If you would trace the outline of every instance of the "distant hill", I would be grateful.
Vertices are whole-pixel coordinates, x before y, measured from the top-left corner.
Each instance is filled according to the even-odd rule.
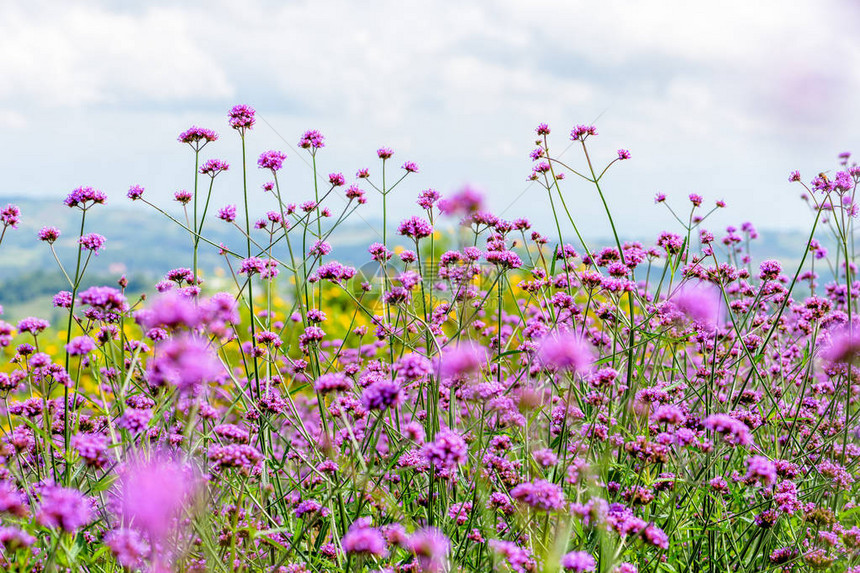
[[[74,272],[76,241],[80,228],[80,211],[66,207],[61,200],[38,200],[15,197],[0,198],[0,206],[13,202],[22,209],[22,219],[19,228],[8,231],[0,251],[0,305],[5,307],[7,320],[26,314],[51,313],[50,297],[58,291],[68,289],[68,284],[60,271],[48,245],[38,241],[37,233],[44,225],[61,228],[62,234],[54,249],[70,274]],[[152,292],[154,284],[171,268],[191,266],[191,244],[188,232],[143,203],[128,203],[123,205],[107,205],[94,207],[87,215],[85,232],[96,232],[107,237],[106,249],[90,260],[86,275],[85,286],[96,284],[115,284],[120,276],[127,275],[131,293]],[[329,258],[358,266],[368,261],[367,245],[380,240],[381,220],[346,222],[329,240],[335,248]],[[806,232],[761,230],[760,237],[751,244],[755,263],[765,259],[779,259],[787,270],[800,261],[807,238]],[[204,235],[215,243],[241,247],[246,241],[237,229],[213,217],[207,220]],[[214,246],[201,243],[199,265],[205,277],[214,278],[216,269],[225,269],[225,263]],[[589,238],[591,247],[613,245],[611,239]],[[647,245],[653,244],[657,237],[627,237]],[[173,204],[170,214],[183,221],[184,214]],[[398,240],[393,224],[388,235],[393,243]],[[567,240],[578,247],[578,242],[571,237]],[[286,250],[281,246],[281,257],[286,257]]]

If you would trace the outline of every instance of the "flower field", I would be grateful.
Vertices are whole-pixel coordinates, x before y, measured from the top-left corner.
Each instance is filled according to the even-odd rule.
[[[34,239],[53,252],[56,241],[74,237],[77,257],[55,261],[68,286],[52,300],[67,318],[55,325],[35,316],[0,325],[0,458],[0,563],[4,571],[304,572],[609,572],[860,571],[860,350],[854,234],[860,169],[843,153],[835,170],[807,179],[795,171],[787,178],[810,207],[809,240],[792,268],[772,259],[753,266],[756,232],[752,224],[707,231],[708,215],[726,205],[693,194],[679,202],[658,194],[655,208],[670,208],[678,224],[648,244],[621,242],[603,188],[605,174],[632,157],[624,148],[608,159],[593,157],[588,144],[598,129],[580,124],[558,140],[575,145],[579,157],[563,161],[554,152],[557,137],[544,123],[535,129],[531,173],[555,225],[539,231],[524,219],[505,221],[484,209],[482,195],[469,188],[448,194],[425,189],[416,198],[413,215],[392,220],[386,197],[420,167],[380,147],[371,168],[325,175],[325,136],[308,130],[288,152],[254,150],[255,110],[242,104],[230,109],[223,133],[192,126],[177,137],[194,173],[193,190],[177,192],[174,206],[158,205],[139,184],[131,186],[123,199],[161,214],[188,234],[188,249],[174,254],[176,266],[144,296],[132,295],[123,276],[110,285],[82,288],[89,264],[110,239],[98,234],[102,190],[79,186],[64,201],[81,219],[76,229],[43,228]],[[369,193],[382,197],[380,241],[367,246],[368,263],[359,269],[339,262],[329,235],[365,205]],[[573,191],[600,196],[613,245],[590,245],[577,228]],[[314,186],[283,193],[277,176],[300,153],[314,166]],[[233,288],[216,293],[198,262],[202,250],[219,252]],[[211,200],[220,173],[242,170],[236,204],[214,205]],[[27,214],[10,204],[0,211],[0,245]],[[237,244],[215,244],[206,233],[216,225],[233,225],[245,238]],[[219,146],[241,146],[243,165],[229,165],[216,157]],[[255,221],[248,206],[262,204],[268,213]]]

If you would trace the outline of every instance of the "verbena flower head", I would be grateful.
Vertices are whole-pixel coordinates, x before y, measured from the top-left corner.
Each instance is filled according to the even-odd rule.
[[[192,467],[164,452],[156,452],[148,459],[141,457],[135,458],[119,470],[119,477],[113,490],[117,503],[117,513],[124,523],[146,534],[152,543],[161,543],[178,524],[178,520],[186,509],[190,507],[197,480]]]
[[[96,204],[104,204],[107,197],[102,191],[87,186],[83,186],[75,189],[70,193],[64,201],[65,205],[72,208],[76,207],[81,209],[86,210]]]
[[[144,538],[134,529],[120,528],[108,532],[104,538],[105,544],[120,564],[125,568],[129,570],[134,570],[142,567],[145,563],[145,559],[150,553],[151,548]]]
[[[36,542],[36,538],[26,532],[15,527],[0,527],[0,543],[8,553],[14,553],[20,549],[24,549],[30,547]]]
[[[456,193],[452,195],[444,197],[438,201],[438,207],[443,214],[455,216],[466,216],[479,211],[483,210],[483,194],[473,187],[467,186]]]
[[[255,123],[255,110],[248,105],[240,104],[234,106],[229,110],[228,117],[229,123],[231,127],[237,130],[242,134],[253,127]]]
[[[446,570],[450,549],[450,540],[439,530],[433,527],[425,527],[416,531],[409,537],[407,542],[409,551],[414,554],[418,560],[419,570],[424,573],[440,573]]]
[[[359,520],[351,525],[341,541],[341,545],[346,553],[371,556],[376,557],[384,557],[388,555],[385,539],[379,529],[370,526],[363,520]]]
[[[299,142],[298,146],[303,149],[309,149],[313,151],[325,147],[325,138],[318,130],[309,130],[304,133]]]
[[[79,300],[81,304],[107,311],[124,311],[128,309],[126,297],[119,290],[112,287],[100,286],[95,286],[82,291],[79,295]]]
[[[697,283],[686,282],[674,292],[668,300],[691,321],[706,327],[711,328],[715,326],[720,318],[721,312],[723,307],[721,290],[710,283],[701,282]]]
[[[468,448],[461,435],[443,427],[436,435],[433,441],[424,445],[421,451],[423,457],[427,463],[435,466],[437,470],[450,471],[467,462],[468,458]]]
[[[532,508],[541,511],[549,511],[558,510],[564,507],[565,501],[564,494],[562,488],[558,485],[543,479],[539,479],[532,482],[522,483],[511,489],[511,497]]]
[[[578,125],[572,129],[570,135],[570,139],[573,141],[584,141],[588,137],[597,135],[597,131],[594,125]]]
[[[175,386],[180,392],[189,393],[196,393],[203,383],[219,380],[224,372],[222,365],[213,351],[205,341],[198,337],[187,334],[182,334],[160,343],[156,349],[155,356],[149,361],[147,371],[147,379],[151,387],[158,387],[168,385]]]
[[[433,228],[428,221],[418,216],[414,216],[401,222],[400,226],[398,228],[398,234],[410,237],[415,240],[418,240],[430,236],[433,232]]]
[[[274,172],[278,171],[283,167],[283,162],[287,157],[286,153],[274,150],[270,150],[261,154],[257,162],[259,167],[263,169],[269,169]]]
[[[88,336],[80,336],[71,340],[65,347],[66,351],[71,355],[77,355],[82,356],[90,353],[97,347],[93,339]]]
[[[581,551],[574,551],[566,554],[562,557],[561,564],[565,571],[568,571],[576,573],[582,573],[594,571],[596,567],[596,561],[589,553]]]
[[[39,510],[36,516],[37,523],[49,528],[58,529],[71,533],[90,523],[92,519],[91,503],[81,492],[75,489],[53,485],[43,487],[39,494],[40,499]]]
[[[486,366],[489,355],[486,348],[472,341],[463,341],[453,346],[447,347],[438,359],[440,366],[440,374],[444,377],[453,378],[479,372],[482,368]]]
[[[39,240],[52,244],[59,238],[61,233],[59,228],[50,226],[46,226],[41,229],[38,234]]]
[[[106,242],[106,238],[100,234],[94,233],[89,233],[80,237],[78,242],[82,248],[91,251],[93,254],[98,255],[100,250],[103,249]]]
[[[857,363],[860,356],[860,332],[856,332],[856,327],[839,327],[833,329],[830,335],[830,343],[824,347],[821,353],[823,359],[829,362],[840,364]]]
[[[366,387],[362,395],[362,405],[369,410],[385,410],[389,408],[398,406],[403,403],[404,398],[401,386],[397,380],[384,379],[373,383]]]
[[[219,159],[209,159],[199,169],[200,174],[209,175],[212,179],[223,172],[229,170],[229,164]]]
[[[196,151],[201,150],[205,145],[218,139],[218,135],[212,130],[195,126],[192,126],[178,136],[178,142],[188,144]]]
[[[29,333],[35,336],[35,335],[39,334],[49,327],[50,323],[46,320],[35,317],[28,317],[19,321],[17,327],[18,331],[22,333]]]
[[[0,222],[5,227],[17,228],[20,221],[20,210],[18,206],[10,204],[7,204],[0,212]]]
[[[544,367],[571,373],[585,374],[590,370],[595,358],[590,345],[583,340],[581,336],[571,332],[552,333],[541,340],[537,356],[540,363]]]
[[[229,223],[235,221],[237,216],[237,211],[235,205],[229,204],[231,205],[226,205],[218,210],[217,217],[222,220]]]
[[[144,191],[143,187],[139,185],[134,185],[129,188],[127,195],[128,199],[136,200],[140,199],[143,195]]]

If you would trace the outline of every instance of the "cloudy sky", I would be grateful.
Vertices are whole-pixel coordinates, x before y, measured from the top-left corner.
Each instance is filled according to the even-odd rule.
[[[394,148],[396,161],[415,160],[422,170],[395,192],[392,202],[398,215],[415,212],[414,195],[428,186],[447,194],[468,183],[485,189],[491,208],[509,218],[528,216],[545,225],[550,219],[545,191],[527,184],[535,125],[546,121],[553,130],[551,144],[560,151],[568,147],[568,132],[574,124],[595,122],[601,135],[592,141],[594,157],[610,159],[618,147],[629,148],[634,157],[607,175],[605,189],[620,227],[637,236],[672,226],[669,217],[652,203],[658,190],[680,204],[691,191],[730,205],[710,227],[751,220],[761,228],[803,227],[810,219],[787,175],[798,168],[806,177],[837,166],[835,156],[846,149],[860,152],[860,109],[854,102],[860,86],[860,41],[855,29],[860,13],[849,0],[688,2],[679,0],[621,1],[501,0],[493,2],[376,0],[149,2],[92,1],[70,2],[4,2],[0,28],[0,196],[61,197],[83,183],[104,189],[114,203],[123,203],[126,188],[137,182],[162,201],[191,183],[192,153],[175,141],[177,134],[193,123],[214,129],[222,135],[205,153],[239,164],[239,138],[226,127],[226,110],[235,102],[255,106],[260,121],[248,139],[249,156],[274,147],[289,153],[284,179],[291,199],[308,199],[312,176],[295,143],[305,129],[319,129],[328,138],[320,169],[351,174],[365,165],[378,172],[374,150],[383,145]],[[605,236],[605,220],[591,188],[570,178],[564,193],[586,232]],[[217,203],[237,202],[242,178],[235,170],[217,181]],[[570,148],[563,159],[581,165],[577,148]],[[266,177],[255,169],[250,178],[256,188]],[[371,203],[363,216],[374,219],[378,209]],[[269,207],[260,193],[258,209]]]

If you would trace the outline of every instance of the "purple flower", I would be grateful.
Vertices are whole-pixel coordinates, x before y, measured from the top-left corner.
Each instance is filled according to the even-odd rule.
[[[345,185],[346,181],[345,176],[341,173],[331,173],[328,177],[329,182],[333,187],[337,187]]]
[[[208,344],[203,339],[184,333],[176,337],[160,343],[156,349],[155,356],[149,361],[147,371],[147,380],[152,388],[168,385],[176,386],[181,392],[194,393],[203,383],[220,379],[224,372],[222,365]]]
[[[407,540],[408,549],[416,556],[420,572],[425,573],[439,573],[444,571],[450,548],[450,540],[438,529],[431,527],[425,527],[414,532]]]
[[[537,357],[542,366],[567,372],[584,374],[590,370],[594,360],[592,349],[580,336],[570,332],[550,334],[542,339],[538,350]]]
[[[321,394],[325,394],[331,392],[345,392],[352,388],[352,381],[342,373],[338,372],[332,372],[321,375],[313,384],[315,391]]]
[[[75,436],[71,442],[81,458],[85,462],[87,466],[99,469],[104,467],[109,462],[106,453],[108,442],[106,436],[99,434],[90,434],[82,433]]]
[[[72,339],[69,343],[64,346],[69,355],[78,355],[82,356],[87,354],[96,349],[96,345],[92,338],[88,336],[80,336]]]
[[[582,573],[592,571],[594,571],[596,566],[596,561],[589,553],[580,551],[573,551],[575,552],[570,552],[563,556],[561,563],[562,567],[567,571],[571,571],[575,573]]]
[[[318,280],[327,280],[334,283],[338,283],[352,278],[357,274],[354,268],[346,266],[336,261],[331,261],[320,266],[311,278]]]
[[[597,131],[595,126],[582,125],[578,125],[571,130],[570,137],[572,141],[583,141],[589,136],[593,136],[597,135]]]
[[[277,266],[277,262],[273,259],[262,259],[258,257],[251,257],[243,260],[240,264],[239,274],[246,274],[250,277],[257,273],[264,279],[275,278],[279,273]]]
[[[492,539],[487,543],[491,549],[505,558],[512,570],[518,573],[528,573],[535,570],[537,565],[532,553],[529,549],[521,547],[512,541],[505,541],[496,539]]]
[[[111,287],[103,286],[94,286],[80,293],[79,300],[82,305],[86,305],[106,311],[124,311],[128,309],[126,298],[119,290]]]
[[[90,233],[80,237],[78,242],[82,248],[93,252],[93,254],[98,255],[100,250],[103,248],[106,241],[105,237],[96,233]]]
[[[821,354],[823,359],[832,363],[843,363],[845,364],[853,362],[860,356],[860,335],[854,333],[851,328],[843,327],[836,330],[830,334],[830,343],[824,349]]]
[[[708,417],[704,420],[704,426],[708,429],[723,435],[726,442],[733,445],[741,445],[748,446],[753,445],[753,441],[748,426],[742,422],[731,417],[725,414],[715,414]]]
[[[228,118],[230,126],[235,129],[239,130],[241,134],[244,134],[245,130],[251,129],[255,123],[255,110],[248,105],[240,104],[232,107],[228,113]]]
[[[236,469],[239,474],[244,476],[248,476],[259,468],[259,463],[263,457],[260,451],[256,448],[252,446],[244,444],[229,444],[222,446],[214,446],[210,447],[208,455],[209,459],[213,464],[214,471],[219,471],[223,469]]]
[[[104,538],[105,545],[109,548],[120,565],[130,570],[139,568],[143,565],[144,559],[150,552],[149,544],[145,541],[137,531],[125,528],[121,528],[110,531],[106,534]]]
[[[157,454],[151,459],[137,459],[121,469],[114,493],[118,501],[118,511],[123,520],[146,534],[152,543],[160,543],[175,526],[184,508],[189,506],[195,487],[194,473],[189,466],[164,454]]]
[[[68,291],[60,291],[52,298],[52,302],[53,306],[61,308],[70,308],[72,305],[72,293]]]
[[[365,192],[355,185],[352,185],[346,190],[345,195],[350,200],[356,199],[359,204],[366,204]]]
[[[139,185],[134,185],[129,188],[127,195],[128,199],[137,200],[141,198],[144,192],[144,188]]]
[[[104,204],[106,200],[106,196],[102,191],[86,186],[75,188],[68,196],[63,203],[69,207],[77,207],[83,210],[86,210],[96,204]]]
[[[402,165],[402,169],[410,173],[417,173],[419,169],[418,168],[417,164],[411,161],[407,161]]]
[[[663,530],[653,524],[649,524],[641,531],[641,535],[644,541],[649,544],[662,549],[668,549],[669,545],[669,538]]]
[[[779,262],[774,260],[765,260],[760,265],[760,271],[759,278],[763,281],[774,280],[778,278],[782,270]]]
[[[229,164],[219,159],[209,159],[199,169],[200,174],[208,175],[213,179],[219,174],[229,169]]]
[[[747,470],[746,479],[752,481],[760,483],[765,486],[769,486],[776,482],[777,476],[776,467],[770,460],[762,456],[757,455],[749,458],[746,461]]]
[[[432,189],[426,189],[420,193],[417,202],[419,206],[426,210],[430,210],[434,205],[440,198],[441,196],[436,190]]]
[[[0,220],[4,227],[8,227],[17,228],[20,221],[20,209],[16,205],[8,204],[0,211]]]
[[[437,432],[433,442],[426,443],[421,450],[421,455],[427,463],[435,466],[438,471],[450,471],[465,463],[468,459],[468,448],[462,437],[458,434],[448,429],[444,428]]]
[[[220,208],[217,214],[217,217],[222,220],[229,223],[234,222],[237,216],[236,206],[231,204],[230,204]]]
[[[519,484],[510,491],[512,497],[517,500],[539,511],[549,511],[561,509],[565,502],[563,490],[560,486],[546,480],[539,479],[532,482],[527,482]]]
[[[386,557],[388,554],[384,537],[378,528],[369,527],[364,520],[358,520],[349,527],[341,542],[343,549],[347,553],[373,556],[376,557]]]
[[[483,204],[483,197],[481,193],[472,187],[467,186],[451,196],[443,198],[438,202],[438,207],[443,214],[455,216],[460,215],[465,216],[480,211]]]
[[[318,130],[309,130],[304,133],[298,144],[299,148],[316,150],[324,147],[324,137]]]
[[[701,282],[694,284],[688,282],[683,284],[668,300],[689,319],[702,326],[713,329],[719,319],[722,307],[722,294],[718,288],[708,283]]]
[[[550,130],[549,126],[545,123],[542,123],[538,125],[538,126],[535,130],[536,134],[539,135],[548,135],[550,134]]]
[[[441,355],[439,359],[441,376],[448,378],[452,378],[480,371],[487,364],[488,356],[486,348],[478,344],[471,341],[464,341],[459,343],[455,346],[446,348]]]
[[[202,140],[209,142],[217,140],[218,136],[214,131],[196,126],[193,126],[180,134],[177,140],[182,143],[193,143]]]
[[[146,409],[128,408],[116,422],[119,428],[124,429],[133,434],[139,433],[146,429],[153,415],[152,410]]]
[[[41,229],[38,234],[39,240],[52,244],[60,237],[61,232],[57,227],[47,226]]]
[[[287,157],[286,153],[274,150],[270,150],[261,154],[257,162],[259,167],[263,169],[269,169],[275,172],[279,171],[283,166],[283,162]]]
[[[19,491],[14,484],[4,481],[0,481],[0,513],[8,514],[20,517],[26,516],[28,512],[26,504],[27,496]]]
[[[381,159],[386,160],[392,157],[394,153],[391,148],[382,147],[377,150],[377,156]]]
[[[415,240],[422,239],[433,234],[433,227],[425,220],[420,217],[414,216],[403,221],[397,229],[397,233],[411,238]]]
[[[0,542],[8,553],[13,553],[20,549],[29,547],[36,542],[36,538],[24,531],[14,527],[0,527]]]
[[[185,190],[179,190],[174,193],[174,200],[184,205],[188,204],[193,198],[193,194]]]
[[[619,160],[625,160],[630,159],[631,155],[629,151],[625,149],[618,149],[617,153],[618,159]]]
[[[91,503],[79,490],[50,485],[43,488],[40,493],[41,502],[39,511],[36,517],[37,522],[41,525],[50,528],[57,528],[67,532],[72,532],[88,524],[92,520]]]
[[[17,330],[22,333],[26,332],[35,335],[39,334],[50,326],[50,323],[46,320],[34,317],[28,317],[19,321],[17,325]]]
[[[408,353],[401,357],[394,366],[397,374],[408,382],[413,382],[421,379],[432,373],[433,369],[433,363],[426,357],[417,353]]]
[[[362,405],[369,410],[385,410],[393,406],[399,406],[403,401],[402,389],[400,383],[395,380],[383,379],[368,385],[364,390],[362,396]]]

